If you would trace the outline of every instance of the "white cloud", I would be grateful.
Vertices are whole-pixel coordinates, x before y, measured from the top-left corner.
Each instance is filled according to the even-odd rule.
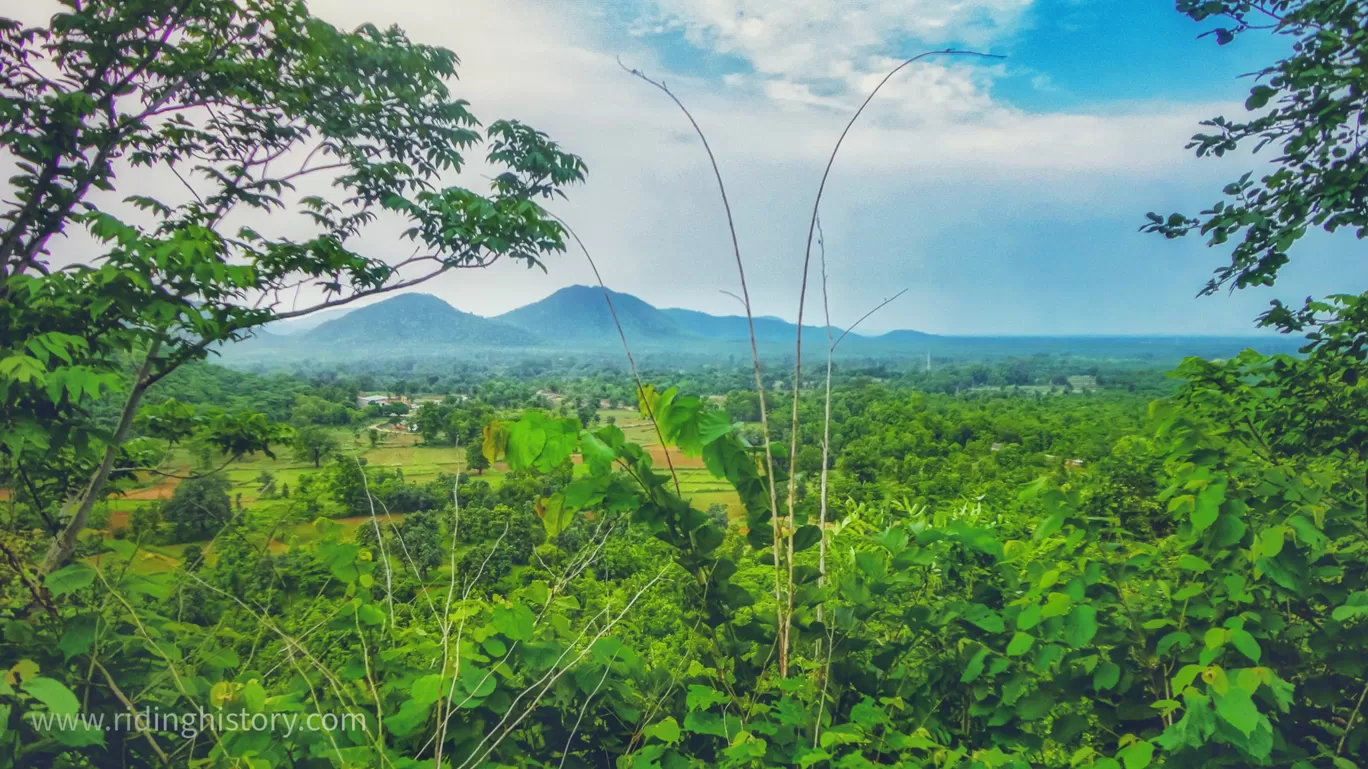
[[[703,53],[739,57],[753,69],[743,78],[733,78],[733,83],[746,82],[772,98],[826,106],[841,104],[849,109],[901,60],[934,47],[965,46],[986,49],[1017,31],[1033,0],[728,0],[650,0],[637,34],[678,31]],[[922,63],[885,94],[883,99],[901,103],[910,115],[970,116],[987,105],[986,81],[981,72],[943,58]]]
[[[653,0],[642,30],[682,30],[689,41],[719,53],[741,56],[753,64],[758,73],[788,79],[839,76],[842,71],[897,52],[889,50],[911,39],[930,47],[950,44],[987,45],[1011,33],[1031,5],[1029,0],[776,0]]]
[[[931,40],[988,40],[1010,28],[1026,2],[859,2],[853,19],[835,17],[832,2],[746,3],[757,19],[722,24],[738,3],[670,0],[677,12],[693,12],[692,35],[744,53],[774,77],[738,76],[720,84],[664,70],[646,38],[634,37],[582,4],[529,0],[410,0],[378,5],[349,0],[327,0],[313,3],[314,11],[340,24],[398,23],[420,41],[451,47],[463,58],[458,91],[484,120],[517,116],[546,131],[588,161],[589,182],[558,207],[589,244],[610,286],[656,303],[734,313],[735,268],[722,210],[706,156],[683,116],[665,96],[620,70],[615,56],[667,82],[704,126],[728,183],[757,312],[793,317],[808,215],[824,163],[852,108],[890,65],[886,42],[911,32]],[[1080,259],[1143,262],[1132,255],[1153,248],[1168,254],[1155,302],[1187,303],[1214,263],[1134,233],[1144,211],[1204,203],[1216,187],[1209,167],[1193,162],[1183,147],[1201,119],[1221,111],[1220,105],[1151,103],[1116,106],[1105,114],[1028,112],[991,100],[987,86],[995,65],[956,61],[908,68],[891,81],[849,136],[833,171],[823,207],[839,275],[831,297],[835,322],[857,317],[895,287],[913,286],[908,296],[879,315],[878,327],[913,327],[944,333],[1227,331],[1248,327],[1249,305],[1199,316],[1135,313],[1112,325],[1083,309],[1123,287],[1064,279],[1058,291],[1078,290],[1077,297],[1042,308],[1016,274],[994,271],[994,227],[1009,227],[1013,253],[1050,252],[1053,242],[1032,240],[1031,222],[1088,224],[1109,216],[1113,228]],[[594,280],[581,255],[572,252],[551,261],[548,275],[507,265],[446,279],[430,288],[463,309],[491,315],[534,300],[562,286]],[[975,276],[972,284],[943,280],[949,266]],[[987,291],[993,305],[968,311]],[[846,86],[835,94],[817,86],[835,81]],[[794,42],[806,34],[823,46]]]

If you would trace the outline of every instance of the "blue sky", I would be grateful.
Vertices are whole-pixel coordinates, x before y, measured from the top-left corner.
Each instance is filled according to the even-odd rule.
[[[825,158],[847,118],[884,71],[902,57],[931,48],[967,47],[1008,57],[1000,61],[938,59],[906,69],[880,94],[842,148],[822,206],[831,270],[832,321],[840,326],[905,286],[909,293],[868,322],[870,330],[913,328],[948,334],[1248,334],[1268,300],[1361,289],[1368,274],[1351,239],[1309,238],[1275,289],[1198,299],[1195,293],[1226,255],[1195,240],[1174,242],[1136,233],[1146,211],[1196,211],[1218,199],[1222,184],[1267,162],[1262,156],[1198,162],[1183,146],[1205,117],[1238,114],[1252,81],[1238,77],[1276,59],[1286,42],[1253,34],[1223,48],[1165,1],[1107,0],[525,0],[415,0],[381,5],[325,0],[314,10],[341,23],[397,22],[421,40],[454,48],[463,59],[459,89],[483,120],[517,116],[546,131],[589,162],[589,182],[559,208],[589,244],[610,286],[658,304],[732,313],[738,280],[720,203],[703,150],[668,99],[618,70],[616,57],[670,83],[706,129],[728,183],[757,313],[794,318],[808,215]],[[593,277],[580,253],[568,253],[549,262],[547,274],[504,268],[460,276],[430,289],[462,309],[492,315]]]

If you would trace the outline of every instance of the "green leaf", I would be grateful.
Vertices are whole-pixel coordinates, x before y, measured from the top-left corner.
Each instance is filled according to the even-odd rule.
[[[507,461],[511,470],[523,470],[533,465],[547,444],[547,432],[545,428],[545,418],[536,412],[529,412],[508,428],[507,444],[505,449]]]
[[[1211,566],[1206,560],[1190,554],[1185,554],[1179,559],[1178,564],[1179,568],[1200,573],[1211,570]]]
[[[1100,691],[1108,690],[1116,686],[1120,679],[1121,670],[1119,666],[1115,663],[1109,661],[1101,664],[1094,670],[1093,677],[1093,682],[1095,690]]]
[[[443,676],[436,674],[430,674],[417,679],[410,688],[411,698],[422,704],[429,704],[434,703],[441,698],[444,688]]]
[[[1247,99],[1245,105],[1246,109],[1252,111],[1260,109],[1266,106],[1270,99],[1277,93],[1276,89],[1266,85],[1258,85],[1251,89],[1250,95]]]
[[[1028,630],[1038,625],[1042,619],[1042,610],[1040,606],[1033,604],[1022,611],[1017,618],[1017,627],[1021,630]]]
[[[735,716],[729,715],[724,718],[723,714],[695,711],[691,711],[686,716],[683,724],[683,728],[693,733],[729,738],[739,732],[741,727],[740,720]]]
[[[1081,648],[1087,646],[1092,640],[1098,631],[1097,618],[1097,609],[1089,604],[1080,604],[1070,613],[1065,630],[1065,640],[1072,648]]]
[[[1247,631],[1242,629],[1232,631],[1231,636],[1231,643],[1239,651],[1255,663],[1259,663],[1261,656],[1261,649],[1256,639]]]
[[[970,604],[962,610],[963,618],[986,632],[995,634],[1005,632],[1005,623],[999,614],[983,604]]]
[[[41,676],[37,676],[23,683],[21,687],[24,691],[45,705],[50,713],[67,715],[77,713],[79,708],[79,700],[65,685],[54,679]]]
[[[1015,711],[1016,715],[1024,721],[1033,721],[1042,718],[1050,712],[1054,705],[1054,696],[1043,690],[1037,690],[1018,702]]]
[[[693,684],[689,686],[686,698],[686,709],[690,711],[701,710],[706,710],[715,705],[726,703],[729,698],[724,694],[704,685]]]
[[[645,736],[655,738],[667,744],[674,744],[678,742],[682,734],[681,728],[673,716],[668,716],[663,720],[649,726],[645,729]]]
[[[1034,637],[1026,633],[1016,632],[1009,643],[1006,652],[1008,657],[1016,657],[1024,654],[1031,649],[1035,641]]]
[[[1155,741],[1168,752],[1175,752],[1181,747],[1198,748],[1206,744],[1217,729],[1215,717],[1210,708],[1208,697],[1193,689],[1188,689],[1184,692],[1185,710],[1182,718],[1168,727]]]
[[[1176,646],[1180,648],[1184,649],[1192,643],[1192,637],[1187,631],[1176,631],[1163,636],[1159,641],[1156,648],[1156,653],[1162,657],[1168,654],[1168,652]]]
[[[1231,687],[1225,693],[1216,695],[1216,714],[1224,721],[1237,729],[1247,737],[1251,735],[1259,724],[1261,717],[1256,705],[1247,691],[1239,687]]]
[[[529,607],[521,603],[515,603],[510,606],[497,605],[493,608],[492,625],[496,631],[515,641],[526,641],[532,639],[535,625],[535,616]]]
[[[1285,529],[1279,525],[1262,531],[1260,535],[1260,545],[1261,555],[1265,558],[1274,558],[1282,552],[1285,542]]]
[[[565,503],[565,494],[556,494],[538,503],[537,511],[541,516],[548,539],[553,539],[557,537],[567,529],[573,522],[575,518],[575,511]]]
[[[982,673],[985,666],[985,662],[989,652],[987,648],[981,648],[971,659],[963,671],[960,679],[961,683],[970,683],[978,678]]]
[[[1116,755],[1122,762],[1124,769],[1145,769],[1151,762],[1154,752],[1154,745],[1145,739],[1130,745]]]
[[[64,659],[68,661],[74,656],[88,652],[92,645],[96,629],[96,621],[94,617],[83,615],[72,620],[65,629],[57,647],[64,655]]]
[[[386,616],[383,610],[375,604],[371,603],[364,603],[357,606],[357,615],[359,620],[366,625],[380,625],[384,623]]]
[[[1033,537],[1033,541],[1040,542],[1047,538],[1059,530],[1067,518],[1069,511],[1066,509],[1060,509],[1041,521],[1035,530]]]
[[[1197,495],[1190,520],[1196,535],[1203,532],[1215,522],[1220,512],[1220,505],[1225,501],[1226,483],[1222,481],[1217,481],[1210,484]]]
[[[90,586],[97,576],[95,570],[89,566],[79,563],[74,563],[49,574],[44,579],[44,584],[54,597],[59,597]]]
[[[1314,556],[1313,560],[1324,552],[1325,547],[1329,544],[1330,540],[1312,521],[1303,516],[1298,515],[1288,519],[1287,524],[1295,534],[1298,540],[1309,548]]]
[[[485,670],[473,665],[467,665],[462,670],[460,674],[461,685],[471,698],[485,698],[492,694],[497,687],[497,680],[492,671]]]

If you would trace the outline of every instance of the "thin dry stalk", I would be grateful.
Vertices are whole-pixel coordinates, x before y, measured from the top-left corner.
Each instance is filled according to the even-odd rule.
[[[762,371],[754,325],[754,320],[743,263],[733,217],[723,179],[715,157],[704,133],[691,113],[675,94],[662,82],[657,82],[638,70],[626,67],[619,59],[618,64],[626,71],[666,94],[684,114],[700,139],[710,162],[718,186],[727,220],[740,281],[742,303],[745,307],[752,353],[754,376],[762,427],[771,513],[775,578],[776,619],[782,627],[784,614],[782,574],[781,539],[773,457]],[[786,668],[780,672],[786,675]]]
[[[829,462],[831,409],[831,389],[835,343],[832,338],[831,318],[829,310],[828,277],[826,259],[824,234],[818,217],[817,225],[821,272],[824,321],[828,342],[824,403],[824,414],[822,448],[822,463],[820,479],[819,514],[819,527],[821,531],[819,542],[819,570],[818,585],[823,588],[826,583],[826,566]],[[817,606],[816,615],[819,622],[824,621],[824,601]],[[817,654],[820,656],[820,640]]]
[[[869,311],[841,334],[831,345],[832,351],[849,334],[864,321],[881,309],[907,293],[909,289],[905,288],[891,297],[885,299],[878,305]]]
[[[669,452],[669,448],[653,409],[647,397],[642,380],[639,374],[622,325],[616,312],[609,292],[593,259],[584,243],[566,221],[554,214],[549,214],[563,225],[579,246],[589,263],[603,294],[621,340],[637,390],[639,403],[644,407],[658,437],[677,495],[682,497],[681,486]]]
[[[379,525],[375,510],[374,499],[370,493],[365,468],[360,461],[359,456],[353,451],[353,459],[361,475],[364,490],[369,504],[370,516],[376,538],[381,560],[385,567],[386,595],[391,629],[396,627],[393,604],[392,573],[384,542],[383,532]]]
[[[796,475],[792,471],[792,463],[797,451],[799,420],[799,400],[802,384],[802,328],[812,248],[821,201],[832,166],[839,150],[850,130],[868,105],[887,82],[897,73],[914,62],[936,55],[963,55],[990,58],[1002,58],[977,52],[946,49],[922,53],[906,60],[888,72],[869,94],[845,126],[829,157],[818,188],[812,211],[806,245],[801,278],[797,323],[790,452],[790,473],[787,497],[787,545],[791,576],[793,551],[794,519],[796,500]],[[790,623],[793,607],[793,596],[790,588],[787,609],[782,609],[779,626],[781,675],[786,676],[788,664]]]

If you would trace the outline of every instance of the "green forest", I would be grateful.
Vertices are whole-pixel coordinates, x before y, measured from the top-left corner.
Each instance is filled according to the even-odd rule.
[[[746,315],[727,319],[734,344],[712,347],[609,288],[612,275],[574,296],[595,303],[595,326],[567,327],[555,315],[517,314],[539,341],[593,336],[593,355],[541,350],[383,358],[293,358],[294,351],[243,363],[235,345],[270,345],[271,327],[501,262],[555,272],[566,260],[592,257],[556,209],[595,183],[584,159],[530,124],[481,114],[462,98],[457,52],[416,42],[398,27],[360,26],[350,32],[290,0],[64,0],[43,27],[0,17],[0,133],[10,177],[0,212],[0,767],[685,769],[691,766],[926,769],[1368,768],[1368,293],[1276,301],[1258,319],[1264,350],[1137,355],[1135,344],[1096,340],[1015,350],[1006,342],[888,356],[823,315],[828,282],[818,188],[805,249],[797,324],[753,314],[742,245],[731,230],[737,274],[722,276]],[[1246,35],[1276,36],[1287,52],[1232,88],[1244,114],[1210,119],[1186,147],[1193,165],[1224,154],[1248,168],[1200,212],[1135,213],[1135,238],[1203,240],[1217,267],[1205,288],[1214,295],[1276,285],[1284,266],[1325,241],[1368,237],[1368,5],[1354,0],[1177,0],[1176,16],[1215,26],[1204,45],[1236,45]],[[729,221],[726,176],[686,100],[647,72],[619,73],[642,97],[664,102],[679,121],[677,150],[708,159]],[[433,319],[398,322],[442,329],[439,342],[456,348],[534,337],[426,301]],[[359,245],[375,227],[398,244],[387,259]],[[274,227],[242,226],[235,213],[252,210]],[[328,332],[355,345],[371,326]],[[468,164],[476,187],[446,186]]]

